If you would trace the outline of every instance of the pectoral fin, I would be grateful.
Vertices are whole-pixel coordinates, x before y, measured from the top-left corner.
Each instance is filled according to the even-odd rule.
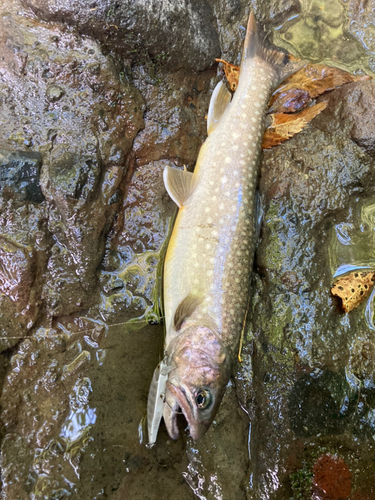
[[[183,323],[194,311],[202,301],[202,299],[198,297],[192,295],[188,295],[185,299],[183,299],[176,309],[174,317],[174,328],[177,332],[180,329]]]
[[[164,170],[163,175],[164,183],[166,188],[169,195],[176,204],[181,208],[192,193],[195,187],[194,174],[185,170],[180,170],[167,166]]]
[[[231,93],[227,89],[225,84],[221,80],[216,86],[211,97],[207,119],[207,129],[208,135],[215,129],[228,106],[231,100]]]

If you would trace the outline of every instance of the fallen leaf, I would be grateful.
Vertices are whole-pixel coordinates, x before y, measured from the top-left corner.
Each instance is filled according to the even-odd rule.
[[[233,93],[236,89],[238,84],[239,74],[240,67],[238,66],[233,65],[221,59],[215,59],[215,61],[223,63],[223,67],[226,79],[227,79],[231,90]]]
[[[322,102],[308,107],[298,113],[293,114],[281,113],[276,113],[269,116],[272,118],[272,123],[266,130],[263,137],[262,148],[264,149],[268,149],[274,146],[278,145],[287,140],[299,132],[317,115],[326,108],[327,104],[326,102]]]
[[[341,278],[334,283],[331,289],[331,294],[341,299],[342,307],[345,313],[347,313],[351,311],[362,303],[370,293],[375,281],[375,272],[359,272],[357,271]]]
[[[287,140],[299,132],[318,114],[328,105],[324,102],[306,107],[312,100],[325,92],[332,90],[352,81],[372,79],[368,76],[355,76],[337,68],[314,64],[307,64],[299,71],[291,76],[274,92],[269,103],[268,116],[272,118],[272,124],[265,132],[262,145],[263,149],[268,149]],[[230,88],[233,92],[237,89],[240,67],[231,64],[221,59],[215,60],[222,63],[225,75],[229,83]],[[292,61],[297,59],[289,56]]]
[[[339,87],[347,83],[363,80],[368,80],[372,78],[368,76],[355,76],[345,71],[332,67],[316,64],[307,64],[300,70],[286,79],[280,87],[276,90],[271,98],[269,112],[292,112],[297,111],[303,107],[314,98],[326,92]]]

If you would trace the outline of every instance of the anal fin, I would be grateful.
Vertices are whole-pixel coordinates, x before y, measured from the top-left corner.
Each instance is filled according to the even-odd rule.
[[[225,84],[221,80],[216,86],[211,97],[207,119],[207,129],[208,135],[215,129],[228,106],[231,100],[232,95],[227,89]]]
[[[163,173],[163,177],[165,186],[169,195],[176,204],[181,208],[192,193],[195,187],[194,178],[194,174],[185,170],[180,170],[167,166],[166,166]]]

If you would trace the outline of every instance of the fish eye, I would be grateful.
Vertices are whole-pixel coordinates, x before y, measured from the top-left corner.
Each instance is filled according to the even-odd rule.
[[[205,409],[210,405],[211,401],[211,396],[209,392],[206,390],[202,389],[197,392],[197,393],[195,397],[196,404],[199,409]]]

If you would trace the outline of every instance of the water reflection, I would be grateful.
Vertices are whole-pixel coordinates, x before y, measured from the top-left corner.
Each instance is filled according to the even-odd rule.
[[[334,226],[334,232],[330,249],[330,265],[332,274],[334,278],[349,272],[359,269],[366,269],[375,268],[375,203],[370,203],[361,208],[360,214],[354,215],[355,222],[341,222]]]
[[[67,450],[75,444],[82,438],[84,434],[89,432],[90,427],[96,423],[96,409],[88,407],[89,396],[92,391],[91,380],[86,377],[77,381],[69,398],[70,400],[70,413],[62,427],[60,436],[65,439]]]
[[[301,4],[301,12],[292,11],[288,19],[274,29],[274,43],[297,55],[302,58],[306,58],[311,61],[333,65],[351,72],[369,72],[374,71],[374,63],[367,46],[365,32],[368,34],[362,18],[357,22],[348,23],[348,18],[357,15],[350,16],[352,7],[339,0],[304,0]]]

